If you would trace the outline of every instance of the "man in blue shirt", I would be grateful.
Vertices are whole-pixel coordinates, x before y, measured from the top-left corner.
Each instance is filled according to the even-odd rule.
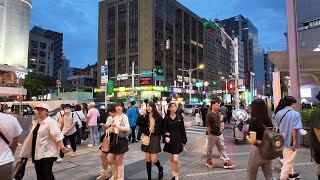
[[[296,149],[298,148],[299,142],[299,130],[302,129],[302,125],[300,113],[294,110],[295,107],[297,102],[295,98],[291,96],[287,96],[283,98],[283,102],[286,107],[278,112],[275,117],[276,123],[277,126],[282,134],[284,134],[284,139],[283,162],[283,166],[281,170],[280,179],[283,180],[287,180],[287,178],[292,179],[296,178],[300,178],[300,175],[298,173],[294,173],[293,168],[294,162],[296,158],[297,153]]]
[[[131,105],[129,109],[127,110],[127,114],[126,114],[129,120],[129,122],[132,132],[131,134],[132,138],[132,143],[139,142],[137,141],[136,140],[135,130],[136,128],[136,122],[139,116],[140,115],[138,110],[136,106],[135,107],[136,102],[135,101],[131,101],[130,103]],[[129,140],[130,142],[131,138],[129,134],[128,140]]]

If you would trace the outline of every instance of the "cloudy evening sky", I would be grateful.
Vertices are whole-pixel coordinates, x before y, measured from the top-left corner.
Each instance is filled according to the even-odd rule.
[[[33,6],[31,13],[31,27],[36,26],[40,26],[45,29],[49,29],[64,33],[64,39],[63,50],[68,59],[71,59],[71,67],[83,67],[97,61],[98,27],[98,6],[99,0],[32,0]],[[259,44],[266,50],[270,48],[273,50],[284,50],[286,47],[286,41],[284,34],[286,31],[286,16],[285,1],[279,0],[191,0],[177,0],[182,4],[193,11],[199,16],[205,18],[217,18],[221,20],[241,14],[252,21],[258,29],[259,33]]]

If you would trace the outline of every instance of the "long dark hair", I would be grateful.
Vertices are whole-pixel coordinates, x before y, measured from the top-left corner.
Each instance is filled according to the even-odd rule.
[[[260,132],[263,132],[265,129],[263,125],[264,125],[267,127],[272,127],[273,125],[271,120],[268,115],[268,112],[267,107],[265,103],[262,99],[256,99],[252,102],[251,107],[251,120],[255,121],[257,126],[257,130]]]
[[[280,100],[277,107],[276,108],[274,113],[276,116],[277,112],[278,112],[286,107],[286,105],[284,103],[283,99],[280,99]]]
[[[161,116],[157,110],[156,106],[154,102],[151,101],[147,103],[148,105],[152,107],[153,118],[156,119],[159,117],[161,117]],[[147,110],[147,116],[148,118],[150,114]]]
[[[88,105],[86,103],[82,103],[83,109],[82,110],[84,114],[87,114],[88,112]]]
[[[170,110],[169,110],[173,105],[177,107],[178,108],[178,107],[174,102],[170,102],[172,103],[169,103],[167,111],[167,116],[170,116]],[[177,109],[177,110],[178,110],[179,109]]]

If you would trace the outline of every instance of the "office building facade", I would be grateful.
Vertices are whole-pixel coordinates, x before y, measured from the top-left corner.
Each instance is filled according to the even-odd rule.
[[[230,59],[232,51],[232,46],[229,40],[223,39],[220,31],[213,32],[204,32],[204,36],[205,40],[204,41],[204,45],[205,71],[204,79],[210,83],[209,88],[208,86],[208,91],[215,90],[226,90],[225,78],[230,80],[233,72],[235,72],[229,69],[233,69],[232,68],[231,59]]]
[[[30,32],[29,41],[29,46],[28,65],[28,69],[37,74],[42,75],[53,76],[54,62],[54,55],[53,48],[54,50],[53,44],[55,43],[51,40],[37,34]]]
[[[44,37],[53,41],[53,54],[54,52],[53,60],[54,64],[53,71],[53,76],[58,78],[60,68],[62,67],[63,63],[63,33],[56,32],[51,30],[46,30],[36,26],[32,28],[31,33],[36,34],[40,36]]]
[[[108,59],[109,71],[109,78],[117,75],[126,73],[131,74],[132,66],[132,62],[135,62],[134,70],[136,74],[143,70],[148,70],[156,68],[162,68],[166,77],[165,81],[155,82],[155,85],[168,86],[173,86],[175,80],[181,87],[184,81],[187,85],[189,81],[189,74],[178,69],[193,69],[204,63],[204,34],[203,24],[205,20],[199,17],[175,0],[105,0],[100,2],[99,7],[99,24],[98,67],[101,67]],[[192,72],[192,82],[203,81],[204,77],[204,71],[199,69]],[[127,86],[131,84],[131,80],[117,81],[116,86]],[[137,77],[134,84],[138,85]],[[98,78],[98,87],[100,84],[100,78]],[[98,74],[100,74],[100,68],[98,68]]]
[[[273,74],[272,74],[274,71],[274,65],[270,59],[269,60],[268,54],[264,54],[264,69],[265,79],[264,90],[264,94],[262,95],[268,96],[272,96],[273,94],[273,89],[272,85],[273,81]]]

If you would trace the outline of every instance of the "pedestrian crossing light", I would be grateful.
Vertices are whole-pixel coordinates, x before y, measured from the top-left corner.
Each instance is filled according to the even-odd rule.
[[[206,29],[209,31],[207,32],[211,32],[218,31],[219,30],[219,26],[214,22],[210,19],[211,20],[209,20],[203,24]]]

